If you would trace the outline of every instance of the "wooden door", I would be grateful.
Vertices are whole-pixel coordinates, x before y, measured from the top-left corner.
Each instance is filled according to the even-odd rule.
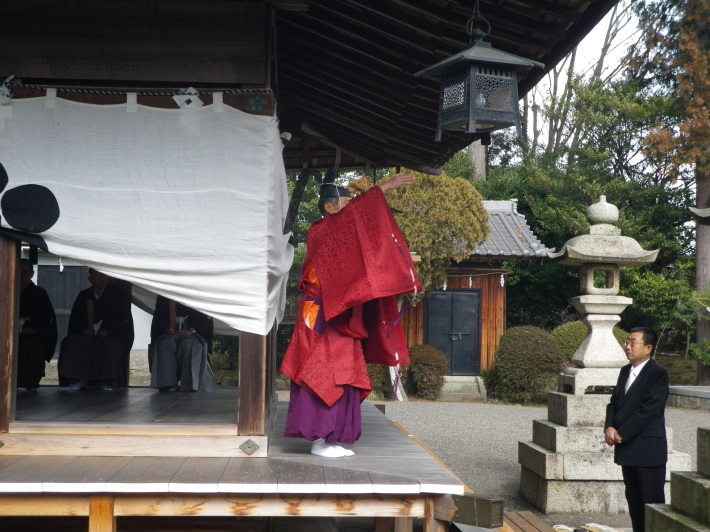
[[[438,349],[443,352],[449,362],[450,368],[449,374],[453,376],[472,376],[480,374],[480,292],[476,290],[449,290],[432,292],[427,301],[427,344]]]

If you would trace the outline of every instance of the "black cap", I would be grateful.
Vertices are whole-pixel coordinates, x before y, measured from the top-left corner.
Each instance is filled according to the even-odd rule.
[[[351,198],[351,192],[347,188],[333,184],[337,175],[337,169],[334,167],[327,171],[319,190],[319,197],[322,198],[345,197]]]

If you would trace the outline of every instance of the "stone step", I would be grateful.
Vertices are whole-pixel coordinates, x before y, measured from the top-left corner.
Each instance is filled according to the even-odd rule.
[[[650,531],[675,532],[710,532],[710,527],[676,511],[669,505],[654,504],[646,506],[646,530]]]
[[[697,428],[697,469],[699,473],[710,477],[710,427]]]
[[[673,472],[671,478],[671,504],[673,509],[698,521],[710,526],[710,477],[694,472]]]
[[[621,467],[614,463],[613,453],[590,452],[556,453],[544,447],[533,442],[519,442],[518,449],[518,463],[546,480],[622,480]],[[671,451],[668,456],[666,479],[670,480],[670,471],[687,471],[691,468],[690,458],[688,454]]]
[[[608,446],[604,440],[603,427],[566,427],[547,420],[533,420],[533,442],[554,452],[588,452],[613,453],[613,447]],[[672,429],[667,427],[666,431],[669,449],[673,448]]]
[[[628,513],[623,481],[575,481],[547,480],[542,478],[523,466],[521,470],[520,492],[524,499],[533,504],[540,511],[547,514],[559,513],[564,514],[590,514],[613,515]]]

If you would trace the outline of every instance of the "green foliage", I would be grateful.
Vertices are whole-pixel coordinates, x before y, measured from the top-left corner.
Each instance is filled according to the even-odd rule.
[[[710,365],[710,340],[704,339],[700,339],[699,342],[690,344],[690,352],[694,358],[704,365]]]
[[[543,401],[549,388],[555,386],[560,372],[565,368],[565,355],[555,340],[543,330],[535,327],[524,326],[510,328],[501,336],[499,347],[495,354],[496,365],[494,370],[482,374],[489,394],[509,403],[530,403]]]
[[[446,175],[453,177],[459,177],[472,182],[474,179],[474,166],[469,153],[467,149],[456,153],[444,164],[443,169]]]
[[[519,158],[490,157],[499,164],[489,172],[489,178],[477,185],[485,199],[504,200],[517,197],[519,212],[524,215],[532,230],[544,244],[559,250],[567,240],[582,233],[588,225],[585,212],[602,194],[620,210],[618,226],[624,235],[636,239],[644,249],[659,249],[656,263],[638,270],[635,280],[625,273],[621,289],[644,291],[649,283],[666,295],[660,299],[636,300],[625,316],[658,329],[666,325],[680,294],[692,285],[689,276],[667,276],[666,267],[673,265],[678,273],[685,269],[693,254],[693,234],[688,207],[693,204],[692,180],[686,175],[671,172],[662,153],[645,153],[645,136],[657,129],[659,120],[672,124],[672,101],[649,93],[635,81],[620,81],[603,86],[574,80],[570,86],[575,93],[567,125],[570,141],[557,152],[534,153],[519,145]],[[509,324],[533,324],[546,327],[557,325],[557,314],[566,307],[569,297],[579,294],[578,279],[579,269],[552,264],[542,267],[536,263],[506,263],[505,267],[510,269],[507,306]],[[629,288],[638,281],[642,283],[637,288]],[[653,325],[647,318],[654,312]],[[677,330],[684,330],[684,326],[678,323]]]
[[[239,338],[236,336],[216,335],[213,336],[212,351],[209,356],[211,366],[216,380],[219,385],[228,381],[233,381],[238,378],[239,346]]]
[[[367,369],[373,388],[373,390],[368,398],[372,400],[385,400],[390,398],[392,393],[392,385],[390,377],[389,368],[385,366],[377,364],[367,364]]]
[[[563,324],[554,329],[550,334],[560,347],[565,355],[567,361],[571,361],[574,354],[581,344],[588,332],[587,326],[581,321],[576,321]],[[629,333],[618,327],[614,327],[613,332],[614,336],[622,348]]]
[[[288,324],[280,324],[277,329],[276,362],[277,367],[279,367],[282,360],[289,345],[294,328],[294,325]]]
[[[442,352],[433,347],[425,345],[418,345],[409,348],[410,363],[403,372],[403,383],[406,392],[416,397],[429,400],[435,400],[444,384],[444,377],[449,371],[448,362]]]
[[[649,327],[660,333],[659,347],[670,350],[676,350],[686,342],[687,338],[694,328],[697,315],[697,308],[692,299],[692,291],[690,285],[692,273],[687,270],[693,266],[688,262],[682,269],[676,272],[673,277],[654,272],[648,269],[622,268],[621,294],[635,299],[633,305],[622,314],[622,326],[628,329],[639,324]]]
[[[692,385],[696,384],[697,370],[697,363],[695,359],[681,356],[671,355],[666,356],[657,354],[654,357],[658,363],[662,365],[667,371],[669,375],[669,384],[673,386]]]
[[[480,195],[471,183],[461,178],[452,178],[445,175],[437,176],[412,172],[418,177],[411,185],[399,188],[388,194],[388,201],[392,207],[403,212],[395,215],[399,226],[403,233],[411,251],[419,253],[422,261],[416,263],[417,271],[426,293],[446,280],[446,269],[452,262],[466,259],[480,242],[484,241],[488,234],[488,216],[482,203]]]

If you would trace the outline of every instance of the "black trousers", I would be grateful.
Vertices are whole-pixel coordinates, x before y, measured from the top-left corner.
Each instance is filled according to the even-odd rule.
[[[622,473],[625,486],[625,493],[634,532],[645,532],[645,504],[661,504],[665,503],[664,487],[665,483],[666,465],[656,467],[638,467],[622,466]]]

